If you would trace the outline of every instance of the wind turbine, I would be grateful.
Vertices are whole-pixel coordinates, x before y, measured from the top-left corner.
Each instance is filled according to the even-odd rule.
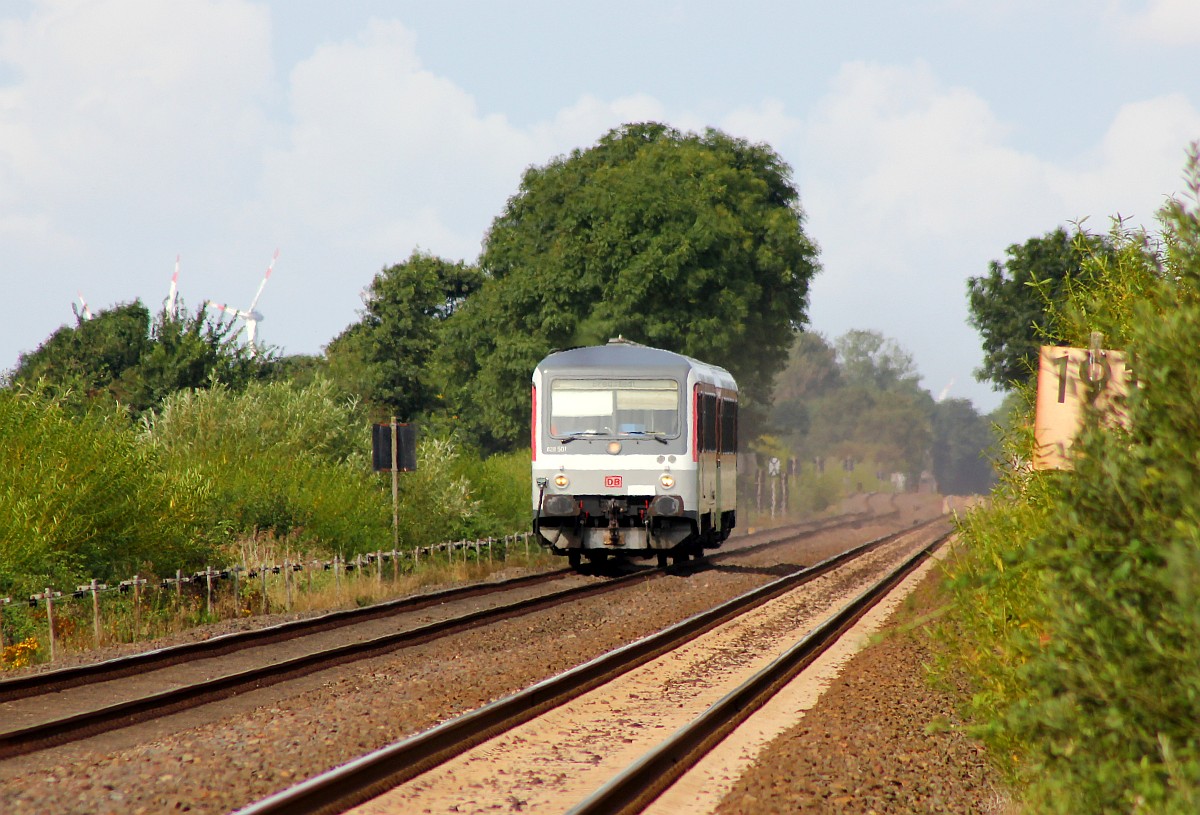
[[[172,277],[168,296],[166,300],[166,309],[167,315],[171,318],[175,317],[177,298],[177,288],[180,266],[180,255],[177,255],[174,273]]]
[[[257,356],[256,338],[258,322],[263,319],[262,313],[256,310],[257,303],[270,276],[279,255],[278,248],[274,254],[256,294],[249,307],[243,311],[226,305],[209,301],[207,302],[223,312],[231,315],[236,318],[240,318],[244,322],[251,356]]]
[[[955,377],[952,376],[949,381],[941,391],[935,402],[939,403],[943,402],[948,396],[952,387],[955,383]]]
[[[82,316],[82,319],[87,320],[91,320],[93,316],[80,290],[77,293],[81,308],[76,309],[73,303],[71,308],[76,312],[77,317]]]

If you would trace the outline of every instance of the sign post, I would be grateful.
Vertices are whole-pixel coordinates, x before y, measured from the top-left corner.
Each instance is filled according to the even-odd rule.
[[[391,466],[393,510],[393,549],[398,549],[398,495],[399,473],[398,462],[399,450],[398,427],[396,417],[392,415],[390,424],[391,436]]]
[[[416,459],[416,428],[406,423],[399,423],[396,417],[392,416],[390,422],[372,425],[372,464],[375,471],[390,471],[392,475],[393,521],[393,549],[399,549],[398,530],[399,500],[398,494],[399,473],[415,471],[417,466]]]

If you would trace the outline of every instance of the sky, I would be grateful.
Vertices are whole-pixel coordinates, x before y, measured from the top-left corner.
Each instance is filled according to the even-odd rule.
[[[689,132],[711,127],[772,148],[790,165],[822,267],[810,290],[809,328],[833,339],[854,328],[877,331],[910,352],[930,393],[970,399],[982,412],[995,408],[1001,396],[972,375],[982,362],[979,334],[969,325],[965,282],[1004,258],[1006,247],[1075,223],[1105,233],[1115,215],[1154,231],[1157,211],[1169,197],[1181,195],[1187,145],[1200,137],[1200,3],[1195,0],[856,0],[820,2],[606,0],[602,2],[421,2],[357,0],[0,0],[0,372],[75,318],[71,308],[81,293],[93,311],[139,298],[154,309],[164,302],[179,258],[179,294],[191,311],[210,300],[248,307],[277,249],[280,254],[259,302],[259,339],[287,354],[315,354],[360,316],[362,291],[380,269],[407,259],[415,249],[473,263],[490,224],[518,188],[523,170],[592,144],[614,126],[653,119]]]

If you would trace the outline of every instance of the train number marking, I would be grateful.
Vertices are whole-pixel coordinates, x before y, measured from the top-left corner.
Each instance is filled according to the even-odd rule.
[[[604,487],[608,489],[622,488],[623,484],[623,476],[619,475],[606,475],[604,478]]]

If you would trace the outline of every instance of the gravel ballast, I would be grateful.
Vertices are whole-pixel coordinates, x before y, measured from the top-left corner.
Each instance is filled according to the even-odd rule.
[[[615,600],[602,596],[549,613],[508,620],[490,627],[258,691],[222,704],[183,713],[164,721],[107,734],[88,741],[0,763],[0,811],[82,813],[227,812],[305,778],[525,686],[710,605],[716,597],[763,583],[783,566],[814,559],[881,531],[867,528],[828,535],[802,556],[799,552],[763,553],[760,566],[728,568],[654,581]],[[754,772],[746,776],[727,800],[728,812],[795,812],[804,799],[813,810],[854,812],[995,811],[981,752],[959,734],[925,732],[929,721],[953,721],[954,699],[929,690],[921,664],[928,656],[918,639],[892,652],[912,637],[891,637],[857,657],[801,725],[811,731],[798,741],[824,744],[807,756],[801,749],[772,745],[762,759],[764,769],[780,754],[782,781]],[[941,507],[913,495],[904,521],[934,515]],[[888,788],[922,791],[921,798],[887,797]],[[886,701],[904,698],[903,715],[887,712]],[[876,728],[873,740],[861,739],[866,723]],[[904,808],[903,800],[944,804]],[[936,740],[952,737],[953,752]],[[857,800],[873,802],[855,810]]]
[[[968,691],[963,685],[950,691],[935,689],[927,674],[934,657],[927,629],[917,622],[937,613],[944,600],[939,596],[940,576],[936,569],[923,581],[883,629],[876,642],[856,655],[798,725],[767,746],[752,770],[743,775],[719,807],[717,815],[763,815],[804,812],[880,815],[887,813],[1006,813],[1008,800],[980,745],[964,734],[957,710]]]

